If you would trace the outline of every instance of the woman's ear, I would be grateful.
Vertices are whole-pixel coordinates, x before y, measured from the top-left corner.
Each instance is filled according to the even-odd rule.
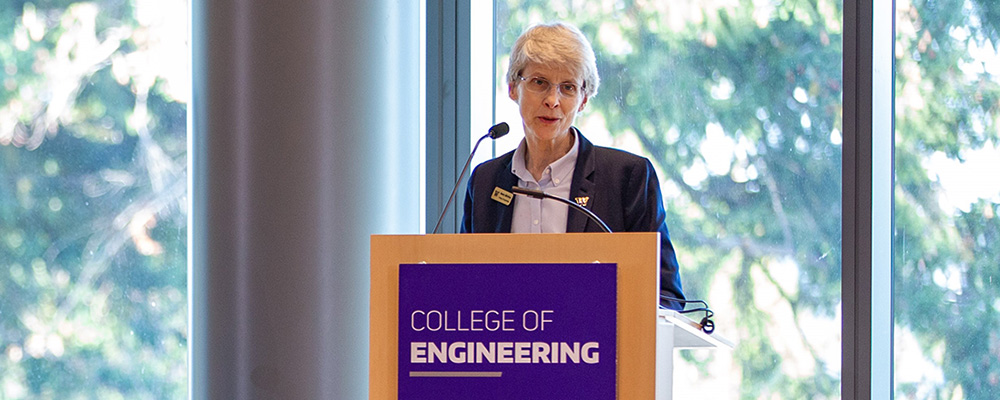
[[[513,101],[517,102],[518,100],[518,93],[515,84],[509,82],[508,86],[509,96]]]
[[[580,105],[577,112],[582,112],[585,107],[589,98],[589,96],[585,95],[584,94],[583,100]]]

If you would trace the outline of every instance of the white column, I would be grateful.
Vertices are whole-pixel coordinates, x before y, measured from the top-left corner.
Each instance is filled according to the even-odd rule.
[[[189,256],[191,399],[351,399],[367,397],[369,234],[419,232],[419,67],[420,2],[380,0],[349,2],[324,0],[194,0],[192,5],[193,99],[191,106]]]

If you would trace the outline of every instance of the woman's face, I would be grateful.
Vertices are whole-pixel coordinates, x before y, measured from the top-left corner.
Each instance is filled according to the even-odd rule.
[[[588,99],[582,88],[583,81],[568,68],[561,66],[552,66],[529,64],[521,73],[520,79],[509,85],[509,97],[518,103],[523,122],[525,134],[528,138],[544,141],[558,140],[568,135],[577,113],[583,109]],[[575,95],[571,93],[575,87]]]

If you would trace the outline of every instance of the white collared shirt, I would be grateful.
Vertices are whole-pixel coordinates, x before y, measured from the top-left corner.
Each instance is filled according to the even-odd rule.
[[[527,150],[526,142],[523,138],[513,155],[511,172],[518,177],[518,186],[543,191],[549,194],[564,198],[569,198],[573,174],[579,152],[579,141],[574,131],[572,132],[574,143],[570,150],[562,157],[545,168],[540,179],[536,181],[526,167],[525,156]],[[550,199],[537,199],[524,196],[515,196],[511,228],[511,233],[566,233],[569,208],[566,204]]]

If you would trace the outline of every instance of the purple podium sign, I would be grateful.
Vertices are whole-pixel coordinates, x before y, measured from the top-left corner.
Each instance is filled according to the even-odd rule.
[[[616,394],[616,263],[600,264],[401,264],[399,271],[399,332],[398,398],[403,399],[614,399]]]

